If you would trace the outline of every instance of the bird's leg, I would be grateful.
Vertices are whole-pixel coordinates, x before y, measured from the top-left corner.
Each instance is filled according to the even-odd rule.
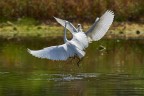
[[[75,57],[70,57],[70,59],[67,63],[68,65],[68,63],[73,61],[76,57],[74,56]]]
[[[79,67],[81,66],[79,66],[81,61],[83,60],[77,57],[78,60],[77,65]]]

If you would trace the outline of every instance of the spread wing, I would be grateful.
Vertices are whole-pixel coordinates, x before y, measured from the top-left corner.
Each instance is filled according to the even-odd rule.
[[[73,25],[73,24],[68,21],[67,20],[67,24],[66,28],[71,32],[77,32],[77,30]],[[65,26],[65,24],[66,20],[63,20],[59,18],[54,17],[58,23],[60,23],[64,28]]]
[[[86,33],[87,36],[90,41],[95,41],[99,40],[105,35],[113,21],[114,17],[114,15],[113,11],[108,10],[99,18],[97,18],[95,22],[91,27]]]
[[[57,46],[53,46],[49,47],[39,50],[32,50],[28,49],[28,52],[34,56],[40,58],[44,58],[54,60],[67,60],[69,57],[73,57],[74,55],[74,50],[72,49],[70,44],[67,43],[62,45]]]

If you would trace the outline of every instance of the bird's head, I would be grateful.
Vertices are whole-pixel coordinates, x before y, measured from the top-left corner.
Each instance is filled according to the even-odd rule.
[[[68,21],[65,21],[65,28],[68,23]]]
[[[82,27],[81,24],[78,24],[78,29],[77,27],[78,32],[81,31],[82,31]]]

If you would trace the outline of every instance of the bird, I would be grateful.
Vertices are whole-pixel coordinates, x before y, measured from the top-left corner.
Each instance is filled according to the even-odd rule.
[[[89,29],[86,33],[85,31],[85,33],[90,43],[93,41],[97,41],[101,39],[106,33],[111,25],[114,19],[114,12],[110,10],[108,10],[100,17],[101,18],[97,17],[94,23]],[[66,27],[72,34],[78,31],[73,30],[76,29],[73,24],[70,22],[69,23],[67,27]],[[65,21],[69,22],[66,20],[65,20],[58,18],[54,17],[58,23],[62,25],[63,27],[65,23]],[[78,28],[77,29],[79,31],[77,32],[82,31],[82,29],[81,24],[78,24]]]
[[[101,39],[106,33],[112,24],[112,23],[114,19],[114,12],[110,10],[107,10],[101,17],[97,17],[94,23],[89,29],[87,32],[83,32],[81,24],[78,24],[78,28],[75,28],[73,24],[70,22],[69,21],[54,17],[58,23],[60,23],[64,28],[64,44],[62,44],[60,45],[47,47],[40,50],[34,50],[28,49],[28,52],[34,56],[39,58],[43,58],[53,60],[64,60],[64,61],[68,59],[69,58],[73,58],[77,57],[79,60],[77,64],[79,65],[80,60],[86,55],[85,50],[89,45],[92,41],[97,41]],[[72,36],[73,36],[71,40],[68,40],[66,35],[66,31],[67,29],[71,32]]]
[[[68,23],[66,20],[65,24],[64,35],[64,44],[56,46],[47,47],[43,49],[39,50],[32,50],[28,49],[28,52],[34,56],[40,58],[44,58],[54,60],[66,60],[70,57],[79,56],[77,57],[82,58],[85,54],[84,50],[83,52],[84,47],[81,43],[83,41],[80,40],[83,40],[84,43],[85,41],[85,46],[88,46],[88,41],[86,35],[82,32],[81,32],[74,34],[72,40],[68,40],[66,36],[66,27]],[[77,38],[79,35],[83,37],[79,39],[80,38]]]

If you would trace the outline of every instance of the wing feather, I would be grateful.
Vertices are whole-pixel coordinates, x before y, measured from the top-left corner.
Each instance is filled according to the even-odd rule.
[[[95,41],[99,40],[105,35],[113,21],[114,17],[114,15],[113,11],[107,10],[100,18],[96,19],[95,23],[94,23],[90,29],[86,32],[86,34],[90,41]]]
[[[67,43],[62,45],[57,46],[53,46],[49,47],[39,50],[32,50],[28,49],[28,52],[34,56],[40,58],[44,58],[54,60],[66,60],[70,57],[73,57],[75,53],[71,48],[71,46]]]
[[[69,31],[75,33],[73,32],[77,32],[77,30],[74,26],[73,24],[68,21],[66,22],[68,22],[66,27]],[[62,25],[64,28],[65,26],[65,22],[67,21],[59,18],[54,17],[58,23]]]

